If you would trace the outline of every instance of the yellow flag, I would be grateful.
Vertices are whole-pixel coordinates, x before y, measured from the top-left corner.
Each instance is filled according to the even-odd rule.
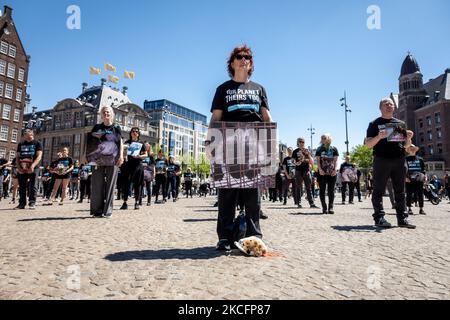
[[[116,67],[111,64],[107,63],[105,65],[105,70],[108,71],[116,72]]]
[[[115,76],[109,75],[108,77],[108,81],[116,84],[119,83],[119,78]]]
[[[128,79],[133,80],[135,79],[135,72],[129,71],[124,71],[124,77]]]
[[[101,70],[99,68],[91,67],[90,68],[90,74],[96,75],[100,75],[101,74]]]

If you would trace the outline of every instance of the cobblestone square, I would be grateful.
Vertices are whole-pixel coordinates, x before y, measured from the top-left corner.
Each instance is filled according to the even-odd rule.
[[[213,206],[216,197],[181,199],[177,202],[125,211],[118,210],[121,203],[116,200],[112,219],[99,219],[89,218],[88,204],[68,203],[63,206],[42,207],[39,202],[36,210],[11,210],[15,206],[4,201],[0,202],[0,299],[166,299],[170,300],[215,299],[284,299],[288,300],[313,299],[450,299],[450,205],[445,201],[436,207],[426,202],[427,216],[414,215],[409,220],[418,226],[416,230],[399,229],[379,230],[372,226],[372,212],[370,200],[352,205],[336,205],[336,215],[322,215],[320,209],[297,209],[291,205],[263,201],[263,210],[270,218],[261,222],[265,243],[280,256],[250,259],[235,251],[230,254],[215,251],[217,210]],[[396,226],[396,219],[393,210],[388,210],[387,219]]]

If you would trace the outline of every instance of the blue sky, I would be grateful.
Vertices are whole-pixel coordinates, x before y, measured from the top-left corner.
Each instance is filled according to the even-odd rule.
[[[117,66],[120,78],[125,69],[137,72],[135,81],[121,79],[120,86],[128,85],[130,100],[142,106],[144,101],[165,98],[208,115],[215,88],[227,79],[226,60],[233,46],[246,43],[254,50],[255,72],[252,79],[266,88],[273,117],[279,125],[280,140],[293,146],[297,137],[304,136],[309,140],[308,127],[312,124],[316,131],[313,144],[317,146],[321,133],[329,132],[333,135],[335,144],[341,152],[345,151],[344,111],[339,101],[346,89],[351,112],[349,116],[349,134],[350,146],[362,143],[368,123],[379,115],[378,100],[392,92],[397,92],[400,69],[407,52],[411,51],[419,63],[425,80],[439,76],[450,64],[450,21],[447,16],[450,11],[449,0],[411,1],[402,0],[284,1],[249,0],[245,1],[196,0],[186,1],[177,0],[157,1],[147,0],[111,1],[101,0],[89,1],[43,0],[39,1],[9,0],[8,4],[14,8],[13,16],[27,52],[32,56],[29,80],[32,105],[40,110],[52,108],[56,102],[67,97],[75,97],[80,93],[81,83],[98,84],[101,77],[89,75],[89,66],[103,68],[105,61]],[[78,5],[81,10],[81,30],[70,30],[65,26],[69,15],[65,12],[69,5]],[[381,10],[381,30],[368,30],[367,24],[369,5],[378,5]]]

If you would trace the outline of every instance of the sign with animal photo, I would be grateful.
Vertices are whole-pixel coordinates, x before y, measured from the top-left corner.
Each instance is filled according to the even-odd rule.
[[[207,153],[211,161],[212,186],[216,188],[271,188],[275,186],[275,178],[278,168],[278,146],[277,123],[245,122],[213,122],[208,132],[208,136]]]
[[[345,182],[350,182],[354,183],[357,182],[358,178],[357,173],[357,169],[353,167],[347,167],[343,169],[342,176],[342,181]]]
[[[101,132],[92,132],[87,135],[86,157],[88,161],[91,165],[104,166],[114,166],[118,158],[119,152],[118,147],[115,141],[111,141],[107,136],[112,136]]]
[[[387,123],[387,124],[379,126],[379,130],[386,130],[386,134],[387,134],[386,138],[388,142],[404,142],[406,139],[407,133],[406,129],[406,125],[402,123]]]

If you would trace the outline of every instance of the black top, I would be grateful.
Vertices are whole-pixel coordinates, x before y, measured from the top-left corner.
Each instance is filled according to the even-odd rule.
[[[181,169],[180,165],[176,163],[169,163],[167,169],[167,175],[169,178],[174,177],[176,176],[176,172],[177,174]]]
[[[422,158],[416,155],[417,156],[410,156],[406,157],[407,174],[409,178],[410,177],[418,173],[422,173],[425,174],[425,164]]]
[[[295,169],[296,171],[295,161],[292,157],[286,156],[288,157],[285,157],[282,164],[288,174],[288,177],[286,178],[293,179],[295,176]]]
[[[373,155],[379,157],[392,159],[399,158],[404,158],[405,156],[404,142],[388,142],[387,138],[381,139],[373,149]],[[366,138],[373,138],[377,136],[380,130],[385,129],[387,124],[390,126],[398,126],[406,129],[406,125],[403,121],[393,118],[388,120],[381,117],[370,123],[368,128]]]
[[[332,146],[331,145],[328,149],[323,145],[322,145],[317,149],[316,153],[316,157],[320,157],[320,164],[322,169],[325,173],[325,175],[331,175],[336,168],[335,167],[335,162],[334,158],[339,156],[338,149]]]
[[[71,178],[73,179],[77,179],[79,178],[80,170],[81,170],[80,167],[74,167],[71,173]]]
[[[30,142],[26,141],[22,141],[22,142],[18,144],[17,152],[19,153],[19,157],[20,161],[25,160],[31,160],[31,163],[35,161],[37,157],[37,151],[43,151],[42,146],[40,142],[35,140],[34,140]]]
[[[240,83],[233,80],[229,80],[218,87],[216,91],[212,105],[211,112],[214,110],[222,110],[223,113],[221,121],[240,122],[262,122],[262,108],[267,108],[269,110],[267,96],[265,90],[262,86],[254,82],[250,81],[246,83]]]
[[[89,178],[89,174],[92,173],[92,166],[87,164],[86,164],[81,167],[80,175],[80,179],[83,180],[87,180]]]
[[[309,159],[311,154],[310,153],[308,149],[304,148],[297,148],[297,149],[293,151],[293,157],[297,163],[301,162],[301,164],[296,166],[296,170],[299,171],[303,172],[307,172],[310,170],[310,166]]]
[[[139,158],[135,158],[131,155],[137,153],[140,155],[145,154],[146,150],[145,148],[145,144],[141,141],[133,141],[130,139],[125,142],[128,146],[127,166],[132,167],[132,168],[138,166],[142,163],[142,159]],[[139,151],[137,150],[140,149]]]
[[[191,173],[193,172],[187,172],[185,173],[184,174],[184,178],[185,182],[189,182],[192,181],[193,174]]]
[[[157,158],[155,161],[155,166],[156,174],[165,174],[167,170],[168,162],[166,158],[162,158],[162,159]]]

